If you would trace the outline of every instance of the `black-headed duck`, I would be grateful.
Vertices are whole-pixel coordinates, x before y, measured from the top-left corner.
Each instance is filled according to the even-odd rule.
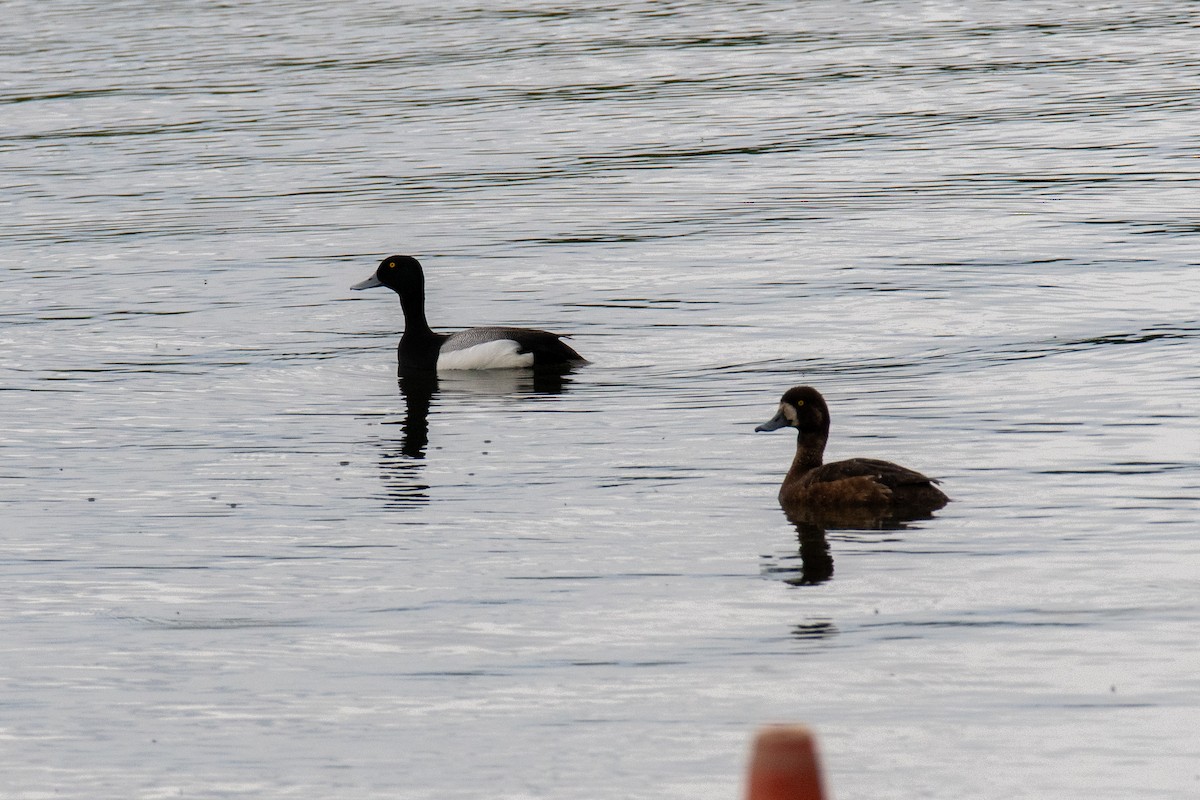
[[[773,431],[783,427],[798,429],[797,452],[779,491],[779,502],[785,507],[835,512],[856,509],[870,510],[896,517],[925,515],[944,506],[950,500],[935,484],[939,482],[915,471],[887,461],[857,458],[825,464],[823,458],[829,432],[830,416],[826,402],[817,390],[808,386],[795,386],[783,394],[777,412],[771,420],[757,427],[756,431]]]
[[[357,290],[386,286],[399,295],[406,326],[398,346],[399,370],[463,370],[524,368],[560,370],[589,363],[556,334],[541,330],[500,326],[472,328],[448,335],[436,333],[430,329],[425,314],[424,276],[421,264],[411,256],[396,255],[383,259],[373,275],[350,288]]]

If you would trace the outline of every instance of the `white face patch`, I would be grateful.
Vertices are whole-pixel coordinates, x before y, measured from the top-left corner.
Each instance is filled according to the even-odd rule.
[[[791,426],[798,426],[799,419],[797,410],[790,403],[780,403],[780,411]]]
[[[519,343],[508,339],[499,339],[482,343],[471,347],[440,353],[437,364],[438,371],[527,368],[533,365],[534,359],[533,353],[519,353]]]

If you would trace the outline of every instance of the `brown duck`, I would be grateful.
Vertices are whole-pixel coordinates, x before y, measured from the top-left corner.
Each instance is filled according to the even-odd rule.
[[[779,492],[779,502],[787,509],[840,512],[860,509],[892,517],[922,517],[944,506],[950,499],[934,485],[939,482],[915,471],[887,461],[857,458],[825,464],[822,456],[828,439],[830,419],[827,403],[817,390],[808,386],[795,386],[783,394],[775,417],[755,429],[760,432],[789,427],[798,429],[797,451]]]

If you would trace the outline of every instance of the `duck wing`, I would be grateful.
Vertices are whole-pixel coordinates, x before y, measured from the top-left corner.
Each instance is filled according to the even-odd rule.
[[[950,500],[936,485],[938,481],[915,471],[887,461],[860,458],[830,463],[813,469],[791,484],[785,482],[780,494],[781,502],[825,508],[854,506],[888,508],[893,512],[919,514],[928,513],[945,505]]]
[[[805,476],[807,482],[813,483],[834,481],[860,477],[870,478],[891,489],[907,486],[937,484],[937,480],[916,471],[891,462],[877,459],[856,458],[825,464],[812,470]]]
[[[473,327],[451,335],[441,344],[439,366],[449,355],[451,363],[466,362],[468,355],[463,351],[474,351],[500,354],[500,359],[513,361],[502,366],[533,366],[538,367],[580,365],[588,362],[561,339],[559,335],[543,330],[504,326]]]

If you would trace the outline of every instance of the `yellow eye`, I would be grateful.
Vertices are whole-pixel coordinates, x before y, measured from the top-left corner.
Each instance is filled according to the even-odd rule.
[[[796,406],[799,407],[804,405],[804,401],[802,400],[797,400],[795,403]]]
[[[389,262],[387,266],[388,266],[389,269],[394,269],[395,267],[395,262]]]

